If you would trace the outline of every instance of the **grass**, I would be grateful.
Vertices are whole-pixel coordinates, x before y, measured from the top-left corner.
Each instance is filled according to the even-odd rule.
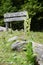
[[[11,49],[11,46],[12,42],[8,43],[10,42],[7,42],[8,39],[16,35],[18,36],[22,36],[24,33],[22,31],[22,34],[20,30],[20,32],[16,31],[12,33],[10,32],[0,32],[0,65],[25,65],[26,64],[26,60],[25,60],[23,55],[26,53],[21,51],[21,52],[12,51]]]
[[[32,40],[39,43],[43,43],[43,32],[32,32],[32,30],[29,34],[28,39]]]
[[[25,52],[23,51],[20,52],[14,51],[11,50],[11,46],[12,42],[8,43],[10,42],[7,42],[8,39],[16,35],[20,37],[24,37],[24,39],[28,40],[32,40],[39,43],[43,43],[43,32],[30,32],[29,31],[28,36],[22,31],[13,31],[12,34],[9,30],[8,32],[0,32],[0,65],[27,65],[27,60],[26,59]],[[20,39],[19,38],[19,40],[20,40]]]

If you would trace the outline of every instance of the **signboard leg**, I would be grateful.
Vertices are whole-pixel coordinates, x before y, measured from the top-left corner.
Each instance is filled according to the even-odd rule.
[[[12,23],[10,22],[11,34],[12,32]]]
[[[8,31],[8,22],[5,23],[6,27],[6,31]]]

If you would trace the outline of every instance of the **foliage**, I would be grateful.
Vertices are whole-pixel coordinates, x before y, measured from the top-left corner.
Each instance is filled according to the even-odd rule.
[[[21,37],[24,36],[24,37],[26,40],[29,40],[29,39],[35,41],[35,42],[40,42],[40,43],[43,43],[43,32],[31,32],[29,33],[29,36],[26,36],[23,31],[18,31],[16,30],[16,31],[12,31],[12,34],[11,34],[11,31],[8,31],[8,32],[0,32],[0,65],[30,65],[26,63],[29,63],[28,61],[31,61],[33,64],[34,62],[32,62],[32,60],[29,59],[29,58],[34,58],[33,51],[32,51],[32,45],[31,45],[31,42],[30,43],[28,43],[28,45],[26,47],[27,48],[27,51],[21,51],[21,52],[13,51],[11,50],[11,44],[12,44],[12,42],[7,42],[9,38],[14,37],[14,36],[18,36]],[[28,52],[31,52],[30,54]],[[31,56],[31,57],[28,56]],[[21,39],[20,40],[21,40]],[[14,41],[15,42],[15,41]],[[30,48],[30,49],[29,49]],[[29,51],[28,50],[29,50]],[[28,54],[29,54],[29,55]],[[31,55],[32,54],[32,55]]]
[[[33,53],[32,42],[30,42],[29,44],[28,42],[26,54],[27,59],[27,63],[30,65],[34,65],[35,63],[34,64],[35,60],[35,57]]]
[[[43,1],[35,0],[0,0],[0,18],[1,20],[0,21],[3,25],[1,17],[2,18],[1,16],[5,15],[4,14],[4,13],[9,12],[13,12],[26,10],[28,11],[29,17],[31,17],[37,13],[38,12],[43,11],[43,2],[42,4]]]
[[[23,10],[27,10],[29,14],[30,18],[31,17],[37,13],[38,12],[42,11],[43,7],[42,7],[41,3],[38,2],[38,0],[27,0],[27,2],[23,5],[21,6]]]

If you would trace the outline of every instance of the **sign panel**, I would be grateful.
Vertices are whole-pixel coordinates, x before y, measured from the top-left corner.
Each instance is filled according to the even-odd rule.
[[[22,11],[24,12],[20,12],[10,13],[6,13],[4,14],[4,18],[16,17],[25,16],[27,15],[27,11]]]
[[[26,17],[17,17],[15,18],[8,18],[4,19],[4,22],[8,22],[15,21],[22,21],[26,19]]]

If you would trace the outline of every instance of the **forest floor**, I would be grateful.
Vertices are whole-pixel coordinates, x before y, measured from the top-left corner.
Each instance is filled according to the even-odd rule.
[[[43,32],[32,32],[32,31],[28,33],[28,35],[23,32],[24,31],[19,31],[15,30],[17,31],[14,31],[10,32],[12,31],[4,32],[0,32],[0,65],[27,65],[27,63],[25,55],[25,51],[17,52],[19,51],[13,51],[11,50],[11,46],[12,42],[8,43],[10,42],[7,42],[9,38],[16,36],[22,37],[27,40],[33,41],[39,43],[43,43]]]

